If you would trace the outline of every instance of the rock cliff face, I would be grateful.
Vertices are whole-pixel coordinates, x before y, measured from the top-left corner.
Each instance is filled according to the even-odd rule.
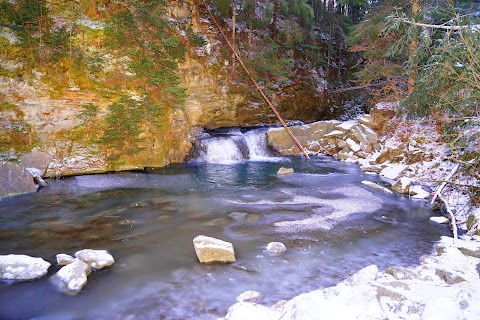
[[[19,39],[11,29],[4,27],[0,28],[0,42],[4,48],[0,53],[0,161],[18,162],[20,158],[28,159],[32,151],[49,154],[51,159],[47,165],[38,168],[44,177],[52,177],[113,171],[143,169],[147,167],[161,167],[173,163],[182,162],[189,151],[196,134],[205,128],[210,129],[235,126],[251,126],[276,123],[277,119],[263,101],[253,97],[249,85],[238,80],[239,69],[232,74],[225,58],[225,49],[213,24],[204,16],[195,1],[171,2],[164,14],[164,18],[179,24],[202,39],[203,43],[196,45],[187,44],[190,36],[183,31],[172,27],[170,36],[177,38],[186,47],[184,58],[176,61],[180,87],[185,88],[186,98],[181,108],[166,104],[158,121],[153,125],[144,119],[137,123],[140,132],[134,140],[138,148],[132,148],[132,142],[125,142],[123,148],[132,152],[116,152],[114,160],[110,149],[104,146],[111,105],[118,102],[120,97],[127,96],[134,100],[143,99],[138,90],[143,90],[150,83],[139,83],[139,71],[133,70],[131,57],[122,54],[122,49],[112,49],[107,46],[107,26],[121,7],[108,1],[92,4],[87,1],[79,1],[65,6],[54,0],[45,2],[54,31],[70,30],[78,33],[76,37],[70,38],[70,51],[51,60],[44,62],[42,57],[32,66],[25,62]],[[270,96],[286,120],[312,121],[328,117],[328,112],[320,107],[325,98],[319,87],[323,79],[307,76],[307,70],[300,70],[294,83],[286,84]],[[128,119],[120,119],[117,133],[126,139],[130,138],[127,131],[122,131],[122,123]],[[72,52],[72,45],[83,54],[79,63],[75,61]],[[160,100],[169,92],[150,90],[155,93],[155,99]],[[86,114],[86,106],[95,106],[95,114]],[[22,173],[26,165],[19,162],[18,169]],[[41,46],[27,49],[42,51]]]

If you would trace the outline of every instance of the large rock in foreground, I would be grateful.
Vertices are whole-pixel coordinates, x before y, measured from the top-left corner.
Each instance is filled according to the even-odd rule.
[[[39,278],[45,275],[50,267],[50,263],[40,258],[36,258],[25,255],[17,255],[12,254],[8,255],[4,255],[0,256],[0,279],[5,280],[31,280]]]
[[[2,181],[0,184],[0,198],[14,195],[18,194],[36,192],[36,188],[33,177],[30,172],[20,165],[19,164],[5,161],[0,161],[0,176],[2,177]]]
[[[228,242],[217,239],[216,238],[200,235],[195,237],[193,241],[195,251],[198,258],[201,263],[211,264],[214,263],[232,263],[236,261],[235,258],[234,249],[232,244]]]
[[[59,287],[62,291],[71,292],[75,293],[79,291],[86,285],[87,281],[87,277],[91,272],[90,266],[86,263],[76,258],[73,262],[61,268],[58,272],[53,278],[53,281],[57,283]]]

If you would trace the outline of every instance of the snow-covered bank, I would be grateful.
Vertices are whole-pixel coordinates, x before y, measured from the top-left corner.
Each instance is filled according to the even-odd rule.
[[[419,266],[413,268],[391,267],[382,272],[374,265],[365,268],[335,286],[302,294],[288,301],[280,301],[270,308],[257,302],[243,301],[237,298],[238,302],[230,307],[227,314],[223,320],[252,319],[259,320],[311,320],[315,319],[362,320],[388,319],[419,320],[472,320],[480,318],[480,237],[476,236],[463,240],[455,240],[443,236],[436,246],[436,255],[421,257]]]
[[[441,193],[441,206],[433,206],[437,208],[443,207],[444,211],[434,214],[452,217],[447,213],[446,206],[452,211],[457,225],[472,235],[479,232],[480,210],[475,204],[475,194],[468,188],[477,187],[480,183],[474,174],[468,174],[456,160],[456,156],[449,149],[442,139],[438,124],[431,119],[409,120],[396,114],[397,103],[379,103],[366,114],[357,119],[343,122],[337,121],[321,121],[310,124],[292,127],[291,129],[305,149],[311,154],[331,155],[340,160],[359,164],[362,170],[369,173],[381,175],[384,179],[384,186],[412,197],[422,199],[431,199],[442,183],[447,182]],[[281,155],[290,155],[298,153],[296,147],[283,129],[278,128],[267,131],[268,145]],[[460,170],[452,170],[459,166]]]

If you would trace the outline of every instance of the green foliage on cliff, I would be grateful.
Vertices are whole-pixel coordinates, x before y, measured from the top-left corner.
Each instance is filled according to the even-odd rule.
[[[19,40],[22,49],[26,51],[26,57],[29,58],[29,63],[42,62],[56,59],[64,54],[68,45],[68,40],[69,36],[67,30],[63,27],[55,26],[53,19],[48,15],[47,0],[26,0],[12,1],[2,0],[0,3],[0,25],[8,28],[13,31]]]
[[[142,140],[139,136],[141,132],[141,123],[144,117],[143,108],[140,102],[126,97],[122,97],[119,102],[116,102],[109,105],[108,109],[110,112],[105,119],[105,126],[103,135],[99,141],[101,144],[107,146],[107,151],[108,159],[112,161],[118,160],[121,154],[132,155],[144,149],[140,145]]]
[[[129,6],[111,17],[111,21],[107,26],[105,30],[107,46],[112,50],[116,51],[129,58],[128,66],[136,80],[134,89],[142,96],[148,94],[150,98],[166,107],[181,107],[186,97],[185,89],[179,86],[180,80],[176,72],[179,62],[185,58],[186,48],[168,22],[165,15],[166,2],[157,0],[148,2],[130,1]]]

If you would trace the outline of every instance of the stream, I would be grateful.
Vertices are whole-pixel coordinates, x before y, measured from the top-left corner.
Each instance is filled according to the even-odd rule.
[[[431,212],[423,201],[416,201],[397,194],[391,195],[361,184],[364,179],[385,185],[380,177],[362,173],[357,165],[337,161],[328,157],[314,157],[308,162],[298,158],[271,157],[264,147],[252,151],[250,147],[265,143],[242,132],[206,138],[193,162],[150,171],[78,176],[49,181],[49,186],[36,193],[7,198],[0,201],[0,254],[24,254],[40,257],[52,263],[48,274],[39,280],[23,282],[0,281],[0,319],[214,319],[224,316],[239,294],[247,290],[258,290],[264,295],[263,304],[270,305],[307,291],[333,285],[367,265],[376,264],[381,270],[392,265],[408,266],[417,264],[420,256],[431,253],[435,241],[449,232],[444,226],[428,222]],[[73,254],[83,248],[106,249],[115,257],[114,266],[91,273],[82,291],[73,297],[58,291],[49,279],[59,269],[54,261],[57,253]],[[201,234],[232,242],[235,247],[237,262],[229,265],[202,265],[198,263],[192,244],[193,237]],[[283,255],[273,255],[264,250],[270,241],[281,241],[289,248]],[[275,173],[281,166],[294,168],[295,173],[280,176]]]

